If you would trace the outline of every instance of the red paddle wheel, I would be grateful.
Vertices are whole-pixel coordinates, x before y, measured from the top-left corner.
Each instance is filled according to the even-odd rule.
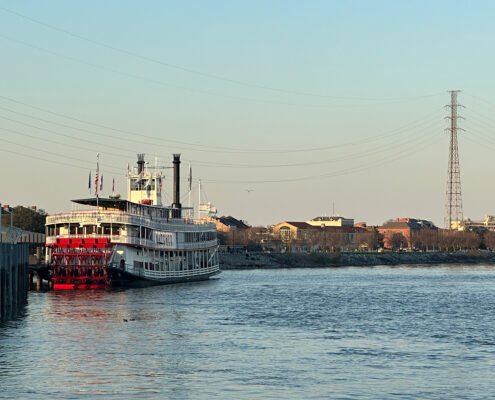
[[[53,285],[53,289],[99,289],[109,287],[111,284],[110,278],[107,273],[106,266],[112,252],[112,246],[106,238],[57,238],[56,243],[52,244],[51,263],[50,261]]]

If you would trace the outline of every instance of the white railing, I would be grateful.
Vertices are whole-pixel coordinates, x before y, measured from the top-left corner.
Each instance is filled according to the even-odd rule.
[[[153,229],[163,229],[187,232],[204,231],[206,226],[213,224],[198,220],[192,220],[188,218],[182,219],[170,219],[167,221],[161,218],[158,220],[149,217],[133,215],[128,213],[111,211],[102,211],[98,212],[92,211],[74,211],[70,213],[59,214],[47,216],[46,221],[46,225],[77,223],[84,225],[99,225],[103,223],[108,223],[127,224],[146,227]]]
[[[180,249],[189,250],[200,249],[209,248],[217,246],[217,241],[215,238],[214,240],[201,242],[179,242],[179,245]]]
[[[157,271],[145,270],[141,276],[152,279],[176,278],[185,277],[193,277],[207,274],[211,274],[215,273],[219,271],[219,265],[214,265],[216,266],[211,266],[207,268],[200,268],[188,270],[176,271]]]
[[[101,234],[63,234],[65,235],[47,236],[46,239],[46,243],[51,244],[55,243],[57,238],[72,239],[106,239],[115,244],[124,244],[137,245],[149,247],[156,247],[157,245],[154,241],[128,236],[119,235]]]
[[[130,236],[105,234],[60,234],[62,235],[50,236],[46,236],[46,244],[50,245],[56,243],[56,238],[71,239],[100,239],[100,238],[109,240],[113,244],[122,244],[142,246],[157,249],[171,249],[188,250],[210,248],[217,245],[217,241],[214,240],[202,242],[186,243],[180,243],[173,247],[168,247],[162,244],[158,244],[154,241]]]

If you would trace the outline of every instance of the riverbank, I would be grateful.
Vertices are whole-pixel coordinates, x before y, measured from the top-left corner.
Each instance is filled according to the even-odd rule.
[[[230,253],[224,252],[220,253],[220,266],[222,270],[235,269],[278,268],[315,267],[367,266],[384,265],[419,264],[444,264],[461,263],[466,264],[495,263],[495,252],[479,251],[462,252],[397,252],[375,253],[273,253],[251,252],[247,254],[243,253]]]

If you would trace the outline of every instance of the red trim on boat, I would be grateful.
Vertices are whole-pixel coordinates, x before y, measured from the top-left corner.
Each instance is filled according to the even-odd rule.
[[[80,289],[84,290],[89,289],[103,289],[107,288],[107,285],[103,284],[60,284],[56,283],[52,286],[54,290],[76,290]]]

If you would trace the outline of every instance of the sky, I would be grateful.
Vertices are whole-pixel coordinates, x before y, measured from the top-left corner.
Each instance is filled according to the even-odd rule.
[[[495,56],[493,49],[495,4],[488,1],[455,2],[439,1],[187,1],[54,1],[0,0],[0,166],[1,170],[0,203],[14,205],[37,206],[52,214],[71,210],[71,199],[88,197],[88,173],[96,168],[96,154],[100,153],[100,171],[104,176],[104,196],[110,195],[112,178],[117,192],[126,195],[125,174],[127,163],[135,164],[137,153],[145,153],[147,161],[170,167],[173,153],[181,153],[184,180],[191,162],[194,185],[193,198],[198,201],[197,182],[202,181],[202,201],[212,201],[220,215],[232,215],[253,225],[266,225],[286,221],[304,221],[317,216],[335,214],[376,225],[397,217],[423,218],[444,225],[449,136],[445,132],[449,90],[461,90],[459,149],[464,216],[476,219],[495,213],[492,157],[495,148],[494,79]],[[165,198],[172,201],[171,169],[166,169]],[[188,202],[184,183],[182,200]]]

